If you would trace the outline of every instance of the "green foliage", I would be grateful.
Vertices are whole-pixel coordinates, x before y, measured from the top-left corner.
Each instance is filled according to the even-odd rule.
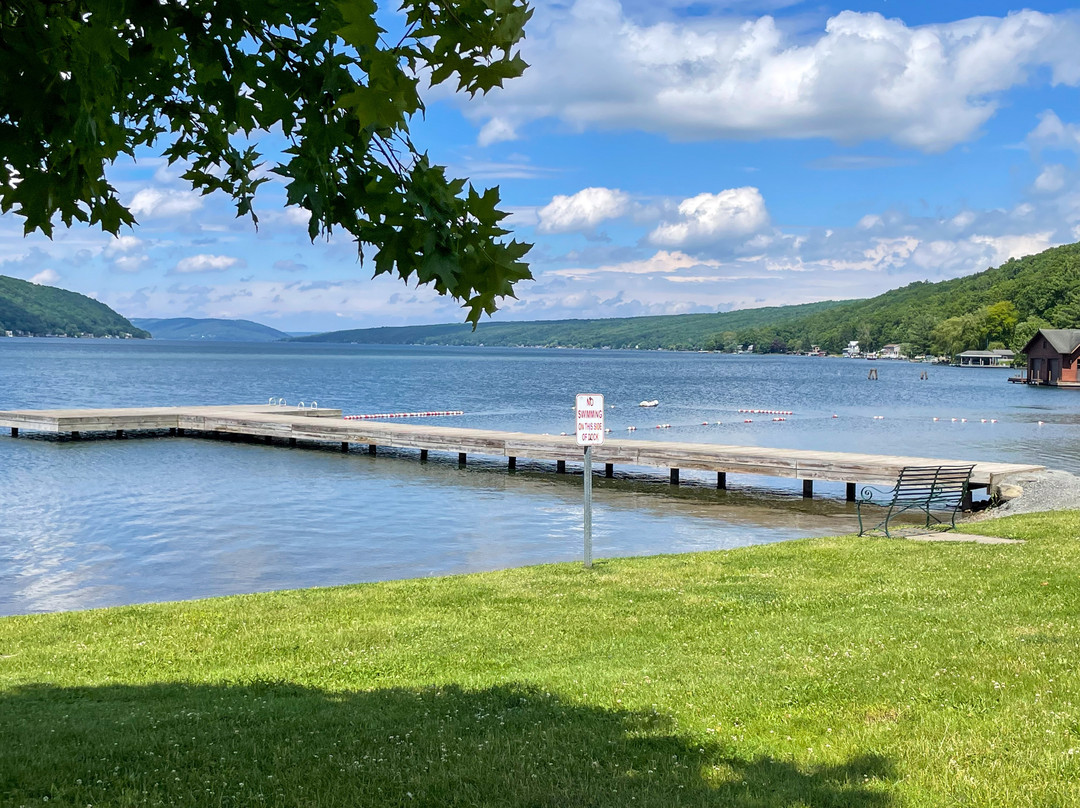
[[[311,239],[344,230],[374,256],[374,274],[393,273],[460,300],[474,323],[531,274],[522,260],[531,245],[505,240],[497,188],[480,193],[431,163],[409,138],[409,120],[425,110],[417,86],[425,67],[436,84],[456,77],[459,91],[482,93],[521,73],[525,66],[515,49],[532,12],[524,0],[405,0],[405,31],[396,40],[377,24],[375,0],[260,0],[192,0],[163,3],[138,0],[12,0],[0,6],[0,210],[22,216],[26,232],[52,233],[54,220],[87,222],[113,234],[136,221],[106,177],[106,167],[120,156],[160,144],[169,162],[187,166],[183,177],[199,192],[223,191],[234,199],[237,214],[257,220],[252,205],[258,187],[267,181],[253,137],[277,129],[290,141],[283,159],[270,169],[286,180],[287,203],[308,210]]]
[[[7,330],[27,335],[40,336],[49,334],[75,336],[90,334],[96,337],[129,335],[142,338],[150,337],[149,333],[139,328],[104,304],[78,293],[0,275],[0,334]]]
[[[950,355],[971,349],[983,349],[993,341],[1016,345],[1015,332],[1022,321],[1043,318],[1055,327],[1067,327],[1070,322],[1080,323],[1080,245],[1073,244],[1047,250],[1039,254],[1009,261],[1002,265],[973,275],[937,283],[917,282],[868,300],[852,301],[804,318],[794,319],[776,327],[777,337],[791,344],[796,338],[837,354],[850,340],[858,339],[863,350],[876,350],[889,343],[910,343],[915,354],[933,352]]]
[[[1017,325],[1014,331],[1011,347],[1017,354],[1022,353],[1027,344],[1041,328],[1052,328],[1051,324],[1046,320],[1037,316],[1032,316]]]
[[[1080,513],[1056,512],[975,523],[964,530],[1027,540],[1018,545],[972,545],[848,537],[786,542],[731,551],[598,561],[589,572],[574,563],[489,573],[0,619],[0,803],[6,805],[205,806],[739,806],[743,808],[885,808],[955,806],[1026,808],[1080,805],[1077,755],[1080,624],[1075,617]]]

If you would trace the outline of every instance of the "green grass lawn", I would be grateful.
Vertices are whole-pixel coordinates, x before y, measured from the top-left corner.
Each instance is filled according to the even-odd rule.
[[[566,563],[496,573],[0,619],[0,805],[409,806],[421,805],[582,806],[1069,806],[1080,802],[1080,512],[1064,512],[965,525],[964,531],[1027,539],[1019,545],[928,544],[876,538],[814,539],[714,553],[599,561],[591,572]]]

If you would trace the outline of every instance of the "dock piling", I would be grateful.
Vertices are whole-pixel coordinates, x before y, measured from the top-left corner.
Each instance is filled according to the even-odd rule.
[[[556,472],[560,474],[566,473],[566,460],[557,460]]]
[[[377,454],[377,444],[368,444],[368,454],[373,456]]]
[[[13,437],[18,437],[19,433],[19,428],[15,427],[11,427],[10,430],[12,438]]]
[[[813,498],[813,480],[809,479],[804,479],[802,482],[802,487],[803,491],[802,494],[804,498]]]
[[[605,478],[613,478],[613,469],[614,467],[612,463],[606,463],[605,466]]]
[[[349,442],[345,441],[341,441],[341,451],[344,452],[348,452],[349,450]]]
[[[680,481],[680,470],[677,468],[670,468],[669,473],[669,481],[671,485],[679,485]]]
[[[850,502],[854,502],[856,498],[856,484],[852,482],[848,482],[846,485],[846,501]]]
[[[727,486],[726,476],[726,472],[717,472],[717,482],[716,487],[720,490],[726,490]]]
[[[516,470],[516,463],[517,459],[516,456],[508,456],[508,470]]]
[[[426,462],[428,459],[428,449],[421,449],[419,458],[421,462]]]
[[[459,452],[458,457],[458,464],[461,466],[465,466],[467,463],[467,452]]]

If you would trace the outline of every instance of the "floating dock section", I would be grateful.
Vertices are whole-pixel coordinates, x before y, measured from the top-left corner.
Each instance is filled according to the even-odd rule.
[[[246,436],[295,445],[300,441],[339,444],[346,452],[352,444],[364,446],[374,455],[379,447],[418,450],[421,460],[426,460],[430,451],[457,454],[459,463],[466,463],[469,455],[503,457],[512,470],[519,458],[555,462],[558,472],[566,471],[566,463],[584,459],[574,437],[346,419],[340,410],[263,405],[0,411],[0,427],[9,428],[14,438],[22,431],[67,434],[77,439],[85,433],[110,433],[121,438],[126,432],[167,431],[171,434],[210,433]],[[668,469],[670,483],[678,484],[680,469],[714,472],[718,488],[727,488],[727,475],[758,475],[803,480],[803,496],[812,497],[814,480],[847,483],[847,500],[854,500],[856,484],[893,484],[904,466],[965,465],[973,462],[972,487],[992,489],[1007,476],[1042,470],[1043,466],[949,459],[626,439],[609,439],[601,446],[593,447],[593,462],[603,465],[605,476],[612,476],[615,465]]]

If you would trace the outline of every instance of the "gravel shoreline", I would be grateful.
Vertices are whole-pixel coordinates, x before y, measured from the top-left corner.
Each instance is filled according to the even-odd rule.
[[[1019,487],[1023,490],[1021,495],[1000,505],[975,513],[965,521],[978,521],[1017,514],[1062,510],[1080,509],[1080,477],[1064,471],[1056,470],[1045,470],[1038,472],[1012,476],[1007,479],[1006,485]]]

